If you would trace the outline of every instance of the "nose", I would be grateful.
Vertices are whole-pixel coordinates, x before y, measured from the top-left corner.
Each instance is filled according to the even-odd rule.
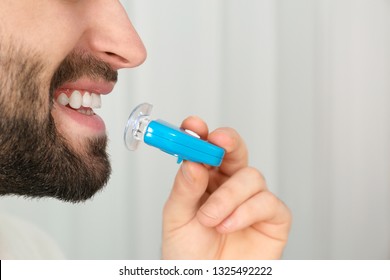
[[[146,50],[138,34],[129,19],[126,12],[121,4],[117,1],[98,0],[93,2],[93,5],[88,5],[88,10],[84,15],[88,18],[84,19],[88,23],[83,37],[83,41],[86,46],[94,55],[110,64],[114,71],[123,68],[130,68],[135,67],[143,63],[146,58]]]

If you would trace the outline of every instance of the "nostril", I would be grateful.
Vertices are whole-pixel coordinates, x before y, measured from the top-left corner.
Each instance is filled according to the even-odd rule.
[[[123,57],[116,54],[112,52],[105,52],[106,56],[108,57],[111,62],[112,63],[116,65],[119,64],[128,64],[129,62],[128,60]]]

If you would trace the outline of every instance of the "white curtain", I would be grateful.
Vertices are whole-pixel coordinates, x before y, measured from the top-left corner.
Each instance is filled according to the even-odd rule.
[[[390,259],[390,0],[167,0],[163,1],[135,0],[122,1],[148,50],[148,58],[143,66],[120,72],[120,80],[113,94],[104,97],[101,113],[108,127],[113,172],[109,185],[92,200],[80,205],[67,204],[51,199],[33,200],[4,197],[0,199],[0,209],[34,222],[53,236],[70,259],[159,259],[161,243],[161,211],[178,167],[174,158],[144,144],[135,152],[128,152],[123,145],[123,130],[130,110],[139,103],[146,101],[154,105],[153,116],[178,125],[187,115],[199,115],[208,122],[210,129],[222,126],[234,126],[246,140],[250,151],[250,164],[262,170],[272,191],[287,203],[293,212],[294,220],[289,242],[284,259]]]

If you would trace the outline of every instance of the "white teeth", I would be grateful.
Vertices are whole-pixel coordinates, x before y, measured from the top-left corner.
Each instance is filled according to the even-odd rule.
[[[70,107],[74,109],[78,109],[80,108],[82,104],[83,98],[80,92],[76,90],[71,95],[69,99],[69,103]]]
[[[92,103],[92,98],[89,92],[85,92],[84,96],[83,94],[82,106],[85,107],[91,107]]]
[[[64,106],[65,106],[69,104],[69,99],[65,93],[61,93],[58,97],[57,102]]]
[[[62,105],[65,106],[69,105],[71,108],[76,109],[76,110],[81,108],[82,107],[95,109],[93,108],[101,108],[101,98],[100,94],[85,92],[83,95],[80,91],[76,90],[70,94],[70,98],[65,92],[60,93],[58,97],[57,98],[57,102]]]
[[[92,103],[91,108],[101,108],[101,99],[100,95],[92,93],[91,95],[92,99]]]

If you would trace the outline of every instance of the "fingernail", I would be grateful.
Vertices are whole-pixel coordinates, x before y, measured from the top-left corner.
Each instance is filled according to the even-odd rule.
[[[194,181],[194,180],[191,170],[189,169],[192,169],[188,166],[189,164],[188,162],[184,161],[181,167],[181,168],[183,175],[185,178],[189,183],[193,183]]]

